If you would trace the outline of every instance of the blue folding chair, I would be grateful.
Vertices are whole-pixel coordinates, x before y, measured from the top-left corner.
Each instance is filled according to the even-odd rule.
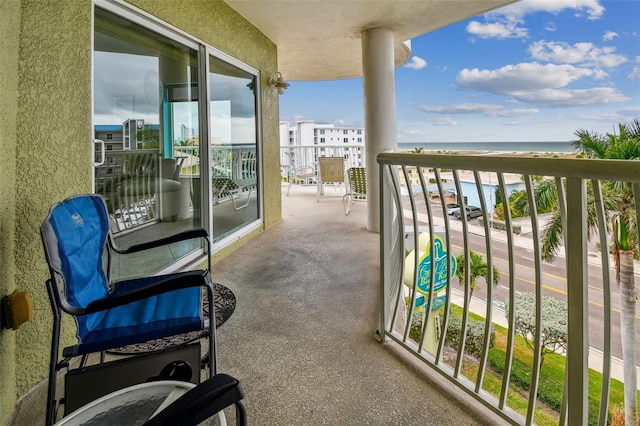
[[[51,211],[41,227],[41,236],[51,277],[46,284],[53,313],[53,323],[47,405],[47,425],[53,424],[57,416],[56,387],[57,372],[63,368],[69,369],[70,359],[82,355],[81,367],[85,365],[87,353],[101,352],[101,363],[106,350],[183,333],[199,331],[198,337],[208,337],[208,353],[201,367],[208,367],[209,379],[217,374],[215,319],[211,278],[210,242],[207,232],[202,229],[188,230],[175,235],[123,249],[116,246],[110,232],[108,211],[104,200],[101,195],[84,195],[69,198],[52,206]],[[207,269],[190,271],[110,282],[111,259],[114,254],[126,255],[190,239],[201,239],[208,261]],[[78,344],[63,349],[62,359],[59,359],[61,312],[72,315],[77,325]],[[241,420],[245,418],[242,391],[237,380],[224,380],[226,388],[225,398],[234,404]],[[202,318],[202,291],[205,291],[209,302],[208,318]],[[106,269],[102,264],[106,254]],[[217,381],[207,381],[209,387]]]

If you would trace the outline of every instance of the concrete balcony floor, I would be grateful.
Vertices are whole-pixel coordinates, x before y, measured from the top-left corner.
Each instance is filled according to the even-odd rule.
[[[317,203],[315,187],[292,187],[289,197],[283,189],[283,220],[214,266],[214,280],[232,289],[237,298],[236,311],[218,332],[220,370],[239,378],[245,390],[247,407],[252,425],[311,425],[334,424],[361,425],[456,425],[497,424],[497,420],[486,413],[472,412],[477,403],[465,394],[449,394],[450,384],[427,378],[408,360],[400,359],[391,344],[382,345],[374,338],[379,300],[379,234],[366,231],[366,204],[355,203],[349,215],[345,217],[341,195],[329,187]]]
[[[374,338],[379,301],[379,234],[366,231],[366,204],[355,202],[349,215],[345,217],[341,195],[329,187],[317,203],[315,187],[292,187],[288,197],[284,188],[282,197],[283,219],[254,239],[214,265],[213,280],[230,288],[236,296],[237,305],[233,314],[217,333],[219,370],[239,378],[244,389],[250,425],[466,425],[501,424],[500,420],[474,400],[438,376],[427,375],[412,359],[402,359],[392,343],[381,344]],[[47,385],[43,383],[20,401],[13,425],[43,424]]]

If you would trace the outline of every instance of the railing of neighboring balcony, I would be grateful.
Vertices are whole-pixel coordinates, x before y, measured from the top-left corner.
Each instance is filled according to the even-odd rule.
[[[611,217],[611,206],[603,203],[603,192],[613,181],[628,183],[636,201],[630,208],[635,221],[640,207],[640,161],[597,160],[566,158],[382,153],[377,156],[381,171],[381,311],[378,335],[382,341],[392,341],[512,424],[607,424],[621,385],[612,376],[613,369],[628,361],[635,372],[636,356],[623,355],[619,332],[620,303],[616,297],[615,267],[606,248],[592,258],[588,247],[612,247],[607,217]],[[560,225],[563,243],[554,262],[543,261],[543,246],[549,225]],[[549,179],[558,196],[552,214],[537,214],[543,204],[536,201],[539,187]],[[462,210],[474,203],[482,212],[479,220],[461,213],[460,220],[446,213],[453,196]],[[529,217],[517,219],[509,201],[510,187],[519,182],[514,189],[528,209]],[[548,297],[566,301],[553,315],[544,310],[552,302]],[[518,300],[524,292],[533,296],[530,309]],[[549,340],[550,330],[562,330],[562,322],[569,325],[559,337]],[[528,332],[522,330],[528,312],[533,320]],[[541,355],[544,347],[557,349],[558,354]],[[592,229],[587,220],[587,208],[597,223]],[[588,230],[594,229],[596,243],[587,241]],[[496,197],[504,201],[501,213],[495,209]],[[505,231],[525,228],[527,236]],[[494,282],[496,273],[500,277],[498,286],[486,284]],[[533,350],[524,347],[526,334]],[[472,252],[481,256],[477,265]],[[453,272],[461,266],[463,273]],[[589,372],[590,365],[597,373]]]
[[[345,159],[345,165],[347,168],[357,166],[364,166],[365,160],[365,148],[363,144],[352,144],[330,145],[321,144],[317,145],[301,145],[281,146],[280,153],[281,174],[283,182],[295,185],[316,184],[315,179],[317,169],[318,157],[341,157]]]

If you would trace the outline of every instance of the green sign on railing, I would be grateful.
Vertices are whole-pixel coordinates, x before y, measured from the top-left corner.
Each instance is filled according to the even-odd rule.
[[[433,289],[434,294],[442,290],[446,287],[448,281],[447,276],[447,254],[443,240],[440,236],[434,234],[434,249],[432,250],[429,242],[427,245],[425,254],[421,257],[418,267],[418,278],[417,287],[419,292],[426,294],[430,292],[432,268],[434,270]],[[453,278],[457,267],[457,262],[454,256],[450,255],[451,266],[450,277]]]

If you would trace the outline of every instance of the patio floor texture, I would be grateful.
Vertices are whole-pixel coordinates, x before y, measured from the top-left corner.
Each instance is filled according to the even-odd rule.
[[[236,311],[217,332],[219,370],[239,379],[244,389],[250,425],[476,425],[501,423],[492,413],[473,411],[480,404],[460,391],[452,393],[453,386],[443,378],[427,378],[412,359],[404,359],[395,351],[394,344],[380,344],[375,338],[379,297],[379,234],[366,231],[366,204],[355,202],[349,215],[345,217],[341,196],[331,188],[325,189],[325,195],[317,203],[315,187],[293,187],[289,196],[283,191],[283,220],[214,265],[213,280],[232,289],[237,299]],[[44,424],[45,392],[41,388],[22,399],[13,425]]]
[[[453,397],[440,386],[417,372],[409,360],[404,361],[394,353],[392,345],[382,345],[375,339],[379,286],[379,234],[366,231],[366,204],[355,202],[349,215],[345,217],[341,196],[331,188],[325,189],[325,194],[317,203],[315,187],[293,187],[288,197],[283,190],[283,220],[214,266],[214,280],[232,289],[237,297],[237,310],[218,332],[220,370],[238,378],[244,387],[250,425],[316,425],[331,424],[360,425],[458,425],[496,424],[496,419],[470,412],[468,405],[476,402],[461,393]]]

